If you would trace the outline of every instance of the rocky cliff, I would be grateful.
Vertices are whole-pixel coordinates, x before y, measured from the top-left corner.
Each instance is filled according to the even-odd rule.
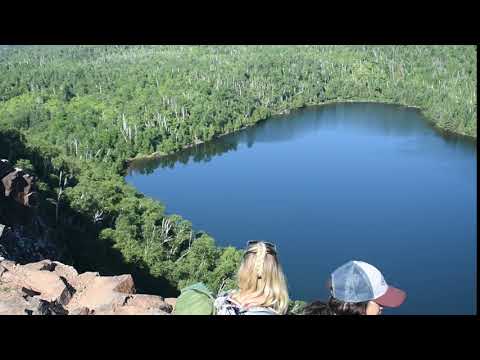
[[[166,315],[171,314],[175,299],[165,299],[160,296],[136,293],[133,279],[131,275],[108,276],[101,276],[96,272],[87,272],[79,274],[74,268],[56,261],[46,260],[22,265],[11,260],[0,260],[0,315]]]
[[[49,231],[38,216],[31,219],[26,227],[23,220],[20,224],[11,221],[13,212],[18,212],[18,205],[28,212],[35,202],[24,200],[35,198],[34,178],[24,174],[20,169],[12,168],[4,159],[1,164],[3,169],[0,181],[0,315],[169,315],[176,299],[165,299],[158,295],[137,294],[132,276],[128,274],[116,276],[102,276],[97,272],[86,272],[79,274],[75,268],[57,261],[58,253],[53,243],[49,238]]]

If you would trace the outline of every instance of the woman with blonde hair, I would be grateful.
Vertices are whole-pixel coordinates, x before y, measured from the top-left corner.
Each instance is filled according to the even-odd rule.
[[[278,258],[276,247],[271,243],[259,241],[249,241],[241,264],[237,275],[238,289],[228,292],[222,294],[216,299],[214,304],[217,315],[284,315],[287,311],[289,299],[286,281],[280,264]]]

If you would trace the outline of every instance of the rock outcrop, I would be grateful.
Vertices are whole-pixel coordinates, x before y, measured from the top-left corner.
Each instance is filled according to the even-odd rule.
[[[172,312],[174,301],[167,301],[159,296],[136,293],[135,285],[131,275],[109,276],[100,276],[98,272],[87,272],[80,274],[72,267],[50,259],[59,259],[57,250],[49,238],[49,232],[39,216],[29,216],[28,211],[38,205],[35,178],[22,170],[13,167],[8,161],[0,159],[0,315],[165,315]],[[24,226],[18,218],[30,218],[30,226]]]
[[[55,247],[49,239],[49,230],[36,211],[39,204],[39,196],[37,192],[36,177],[27,173],[21,169],[15,167],[8,161],[4,159],[0,159],[0,259],[5,258],[25,264],[25,263],[38,261],[44,259],[57,259],[58,255]]]
[[[39,261],[45,259],[57,259],[59,256],[58,252],[53,243],[48,238],[48,231],[33,231],[21,225],[6,226],[0,222],[0,260],[7,259],[15,261],[24,264]]]
[[[131,275],[109,276],[101,276],[95,272],[87,272],[80,274],[72,267],[56,261],[44,260],[24,265],[8,260],[0,260],[0,315],[169,315],[172,310],[172,298],[168,302],[160,296],[141,294],[136,294],[134,282]]]

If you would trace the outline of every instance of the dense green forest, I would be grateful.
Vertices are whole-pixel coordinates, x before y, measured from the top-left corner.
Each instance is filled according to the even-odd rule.
[[[0,157],[5,157],[38,174],[41,180],[42,200],[41,213],[54,230],[52,235],[63,250],[65,260],[82,270],[95,270],[107,273],[127,270],[136,274],[142,286],[152,292],[161,283],[164,294],[196,281],[204,281],[215,290],[232,285],[232,279],[242,253],[235,248],[219,248],[208,234],[195,231],[189,222],[177,215],[166,215],[164,205],[141,195],[124,181],[123,176],[128,159],[151,154],[164,155],[252,125],[275,114],[306,106],[336,101],[370,101],[402,104],[419,107],[429,121],[440,130],[477,138],[476,101],[477,54],[476,46],[29,46],[25,47],[0,47]]]

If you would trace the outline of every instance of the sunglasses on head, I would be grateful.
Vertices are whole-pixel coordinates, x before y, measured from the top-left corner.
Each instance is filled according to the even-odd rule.
[[[263,241],[252,240],[247,242],[247,249],[252,246],[261,242],[263,242],[266,246],[267,250],[271,250],[270,251],[275,253],[277,252],[276,245],[272,243]]]

